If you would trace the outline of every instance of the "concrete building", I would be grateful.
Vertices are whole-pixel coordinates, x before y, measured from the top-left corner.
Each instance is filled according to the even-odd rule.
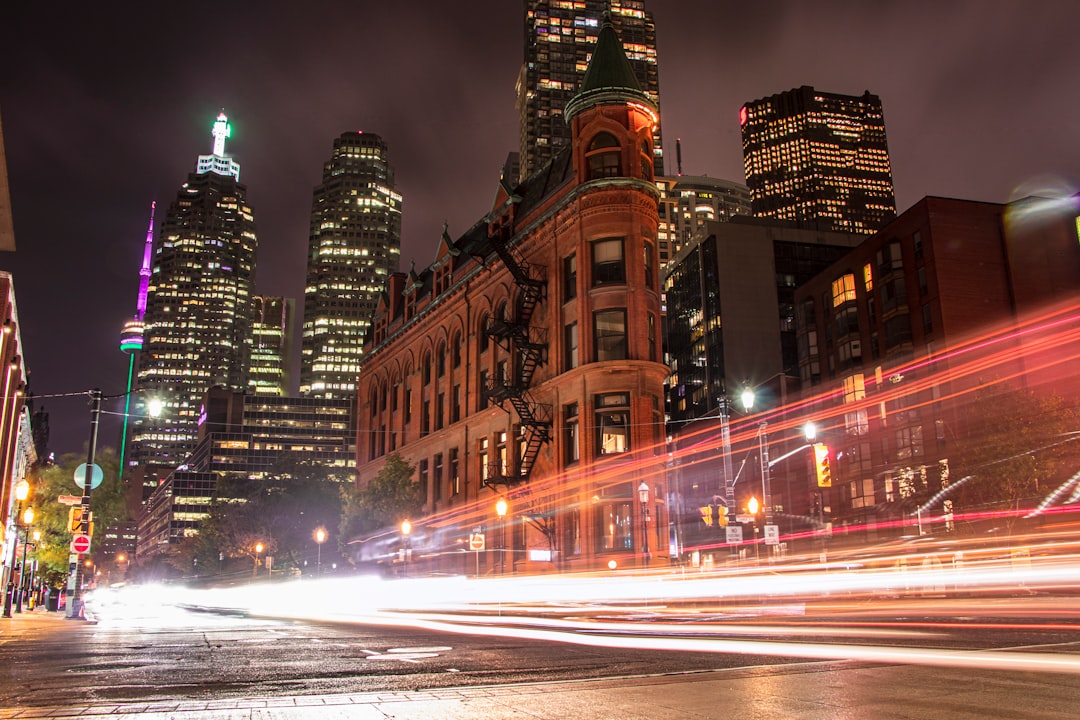
[[[577,94],[596,42],[606,12],[619,35],[639,86],[655,105],[659,105],[659,80],[655,25],[651,13],[645,10],[645,0],[579,0],[572,2],[557,0],[527,0],[525,4],[525,55],[517,83],[517,106],[520,116],[520,181],[541,169],[571,143],[571,132],[564,110],[566,103]],[[660,128],[658,123],[653,137],[654,175],[663,175],[663,160]]]
[[[304,306],[300,394],[321,397],[354,397],[364,342],[381,292],[389,275],[399,269],[402,198],[396,191],[386,143],[376,133],[346,132],[334,140],[331,157],[324,164],[322,181],[313,192]]]
[[[868,92],[856,97],[818,91],[805,86],[747,103],[739,111],[746,182],[750,190],[754,216],[793,221],[803,226],[865,234],[874,233],[897,214],[881,99]]]
[[[659,248],[661,265],[665,266],[684,248],[705,231],[706,224],[715,221],[725,221],[737,215],[747,216],[751,214],[750,194],[747,187],[738,183],[705,176],[678,175],[673,177],[658,177],[657,182],[660,189],[660,200],[659,213],[660,219]]]
[[[425,518],[413,518],[412,556],[419,569],[473,573],[575,569],[646,564],[651,554],[666,558],[669,549],[664,468],[663,382],[668,370],[661,360],[657,195],[653,172],[656,105],[639,84],[611,22],[604,22],[578,93],[565,106],[573,141],[546,166],[516,188],[501,182],[491,211],[456,240],[444,231],[429,268],[393,276],[378,310],[359,385],[357,443],[359,484],[369,483],[393,452],[415,465],[426,495]],[[487,530],[500,553],[466,551],[469,534],[478,527]],[[510,502],[505,519],[496,515],[496,498]],[[357,545],[360,555],[382,556]]]

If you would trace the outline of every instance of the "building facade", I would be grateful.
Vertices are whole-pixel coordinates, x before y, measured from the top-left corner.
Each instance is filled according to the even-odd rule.
[[[190,175],[170,205],[154,246],[153,268],[148,288],[137,388],[143,398],[154,398],[162,402],[161,417],[137,416],[133,423],[129,468],[144,478],[144,494],[155,486],[153,467],[169,471],[182,463],[196,443],[203,396],[210,387],[221,386],[242,391],[248,384],[248,362],[257,242],[253,212],[246,200],[246,187],[239,183],[239,164],[224,155],[224,140],[231,133],[223,113],[214,124],[214,155],[200,156],[197,167],[200,171]]]
[[[490,212],[456,241],[444,232],[428,269],[393,276],[378,312],[358,391],[357,467],[360,486],[370,482],[393,452],[415,465],[425,496],[425,518],[413,518],[412,564],[460,572],[537,571],[645,563],[651,554],[666,557],[669,549],[664,468],[663,382],[668,370],[661,360],[657,195],[653,172],[653,131],[658,120],[654,103],[640,88],[611,23],[604,23],[579,93],[565,107],[574,141],[544,169],[516,188],[502,184]],[[468,535],[478,527],[500,536],[499,565],[490,553],[466,552]],[[501,496],[510,504],[505,519],[496,516],[496,499]],[[362,560],[387,554],[357,546]]]
[[[334,140],[331,157],[324,165],[322,182],[314,190],[311,218],[304,307],[300,394],[324,397],[354,397],[364,342],[381,292],[390,274],[399,270],[402,198],[396,191],[386,143],[374,133],[346,132]]]
[[[292,385],[292,364],[294,328],[294,302],[291,298],[264,296],[254,296],[252,306],[252,331],[250,345],[250,361],[248,391],[254,395],[289,396]]]
[[[864,234],[875,233],[897,214],[881,100],[868,92],[858,97],[827,93],[805,86],[747,103],[739,110],[746,182],[750,190],[753,216],[792,221],[804,226]]]
[[[1077,401],[1080,387],[1070,364],[1061,360],[1078,347],[1076,339],[1052,333],[1075,322],[1075,299],[1080,291],[1080,247],[1077,223],[1080,207],[1075,197],[1056,204],[1029,199],[1009,206],[928,196],[796,292],[799,374],[812,391],[810,401],[833,454],[833,485],[825,494],[825,509],[837,522],[855,526],[873,537],[879,525],[891,524],[922,532],[921,516],[951,514],[950,499],[931,501],[964,471],[950,466],[960,438],[968,435],[972,397],[983,389],[1009,385]],[[1041,208],[1034,216],[1023,217],[1032,206]]]
[[[190,458],[189,468],[199,472],[228,473],[251,479],[261,479],[272,473],[285,473],[290,465],[301,463],[314,464],[338,481],[353,481],[355,472],[355,398],[339,398],[258,396],[215,388],[207,393],[204,416],[200,425],[199,441]]]
[[[571,142],[571,132],[564,110],[567,103],[579,90],[581,81],[598,38],[605,12],[610,11],[610,19],[618,32],[640,88],[646,93],[654,104],[659,105],[659,80],[655,24],[651,13],[645,10],[645,0],[528,0],[525,4],[525,56],[517,84],[517,106],[520,116],[520,180],[524,179],[541,168]],[[658,123],[653,140],[654,176],[663,175],[663,160],[660,128]]]

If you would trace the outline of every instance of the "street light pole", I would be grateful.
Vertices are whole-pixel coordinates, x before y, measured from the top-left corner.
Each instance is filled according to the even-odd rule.
[[[647,483],[643,481],[638,488],[639,499],[641,505],[643,560],[645,566],[648,566],[650,558],[650,552],[648,540],[647,518],[648,516],[647,512],[649,499],[649,487]]]
[[[90,506],[93,470],[95,461],[96,447],[103,394],[100,389],[96,388],[89,391],[91,403],[90,432],[88,446],[88,453],[83,483],[81,503],[82,514],[80,529],[80,534],[89,535],[90,513]],[[82,585],[83,579],[83,554],[79,553],[74,564],[73,575],[74,581],[66,617],[70,619],[83,619]]]
[[[403,558],[403,577],[407,578],[409,556],[411,552],[410,536],[412,528],[411,522],[407,519],[406,519],[401,522],[400,528],[404,539]]]
[[[25,569],[27,554],[27,547],[29,539],[30,527],[34,519],[34,512],[32,507],[27,507],[23,515],[24,536],[22,560],[20,565],[18,591],[15,612],[21,613],[23,604],[23,595],[25,591],[24,584]]]
[[[505,574],[505,557],[506,551],[505,544],[505,519],[508,509],[508,504],[505,498],[500,497],[496,503],[496,512],[499,519],[499,533],[500,557],[499,561],[500,571],[500,575]]]
[[[22,513],[22,506],[25,501],[29,497],[30,487],[29,483],[24,479],[15,485],[15,498],[19,504],[19,508],[15,517],[16,523],[14,531],[17,539],[18,521]],[[4,594],[3,618],[10,618],[15,589],[13,566],[8,574],[8,582]],[[11,547],[11,563],[14,564],[15,556],[15,546]]]
[[[317,577],[321,576],[321,549],[322,543],[326,540],[327,534],[325,529],[320,527],[316,530],[315,537],[317,545]]]

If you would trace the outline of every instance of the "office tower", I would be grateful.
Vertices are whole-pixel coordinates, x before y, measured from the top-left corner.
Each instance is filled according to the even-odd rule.
[[[213,125],[213,154],[199,156],[196,172],[190,174],[169,207],[154,247],[153,268],[148,286],[143,342],[137,386],[144,399],[156,399],[163,405],[160,417],[139,416],[133,419],[132,447],[129,464],[140,466],[144,492],[168,471],[183,463],[197,439],[202,400],[208,388],[218,386],[240,390],[247,386],[251,315],[257,242],[253,213],[246,200],[246,187],[239,183],[239,164],[225,154],[225,139],[231,135],[231,128],[222,112]]]
[[[570,127],[564,115],[564,106],[577,92],[595,46],[605,12],[610,9],[610,19],[618,34],[639,86],[655,104],[659,105],[659,89],[655,26],[652,14],[646,11],[644,0],[578,0],[571,2],[556,0],[526,0],[524,60],[517,83],[517,106],[520,116],[520,180],[524,179],[541,168],[571,142]],[[653,148],[654,176],[664,174],[660,128],[658,124],[654,131]]]
[[[248,390],[251,394],[259,396],[267,395],[280,397],[289,396],[292,383],[292,355],[294,328],[294,302],[291,298],[260,296],[254,296],[252,306],[252,326]]]
[[[743,184],[705,176],[680,175],[675,177],[657,177],[657,184],[660,190],[659,210],[660,222],[658,238],[661,265],[665,265],[685,247],[704,231],[707,223],[718,221],[726,221],[737,215],[750,216],[751,210],[749,190]]]
[[[745,173],[755,216],[795,221],[802,226],[867,234],[875,232],[897,214],[881,101],[876,95],[849,96],[820,92],[809,85],[744,104],[740,114]]]
[[[300,394],[324,397],[352,397],[355,393],[364,340],[386,280],[399,267],[402,197],[394,190],[394,174],[388,160],[388,147],[381,137],[373,133],[347,132],[334,140],[331,157],[324,165],[322,183],[314,189],[312,207],[303,319]]]

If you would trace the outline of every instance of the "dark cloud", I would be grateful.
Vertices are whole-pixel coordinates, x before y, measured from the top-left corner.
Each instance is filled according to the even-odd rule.
[[[502,0],[438,3],[332,1],[215,3],[198,0],[180,5],[148,3],[22,3],[6,9],[0,29],[0,110],[4,124],[18,251],[0,263],[14,274],[26,357],[36,393],[53,393],[101,387],[115,393],[125,385],[126,363],[116,348],[121,323],[133,312],[149,203],[157,199],[162,213],[200,154],[210,151],[209,127],[217,111],[224,106],[236,128],[229,149],[240,162],[259,226],[259,291],[301,298],[311,192],[336,135],[351,128],[378,133],[387,140],[405,205],[402,265],[430,263],[444,219],[459,234],[489,210],[500,166],[518,142],[513,88],[522,58],[521,2]],[[683,140],[684,172],[743,180],[737,112],[744,102],[805,84],[838,93],[875,92],[883,100],[900,209],[929,194],[1005,202],[1014,191],[1055,181],[1080,183],[1080,99],[1074,91],[1080,66],[1073,47],[1080,7],[1074,0],[771,1],[655,0],[664,128],[669,171],[674,172],[676,137]],[[77,451],[86,439],[85,400],[48,400],[56,450]],[[101,443],[114,444],[115,432],[108,430]]]

